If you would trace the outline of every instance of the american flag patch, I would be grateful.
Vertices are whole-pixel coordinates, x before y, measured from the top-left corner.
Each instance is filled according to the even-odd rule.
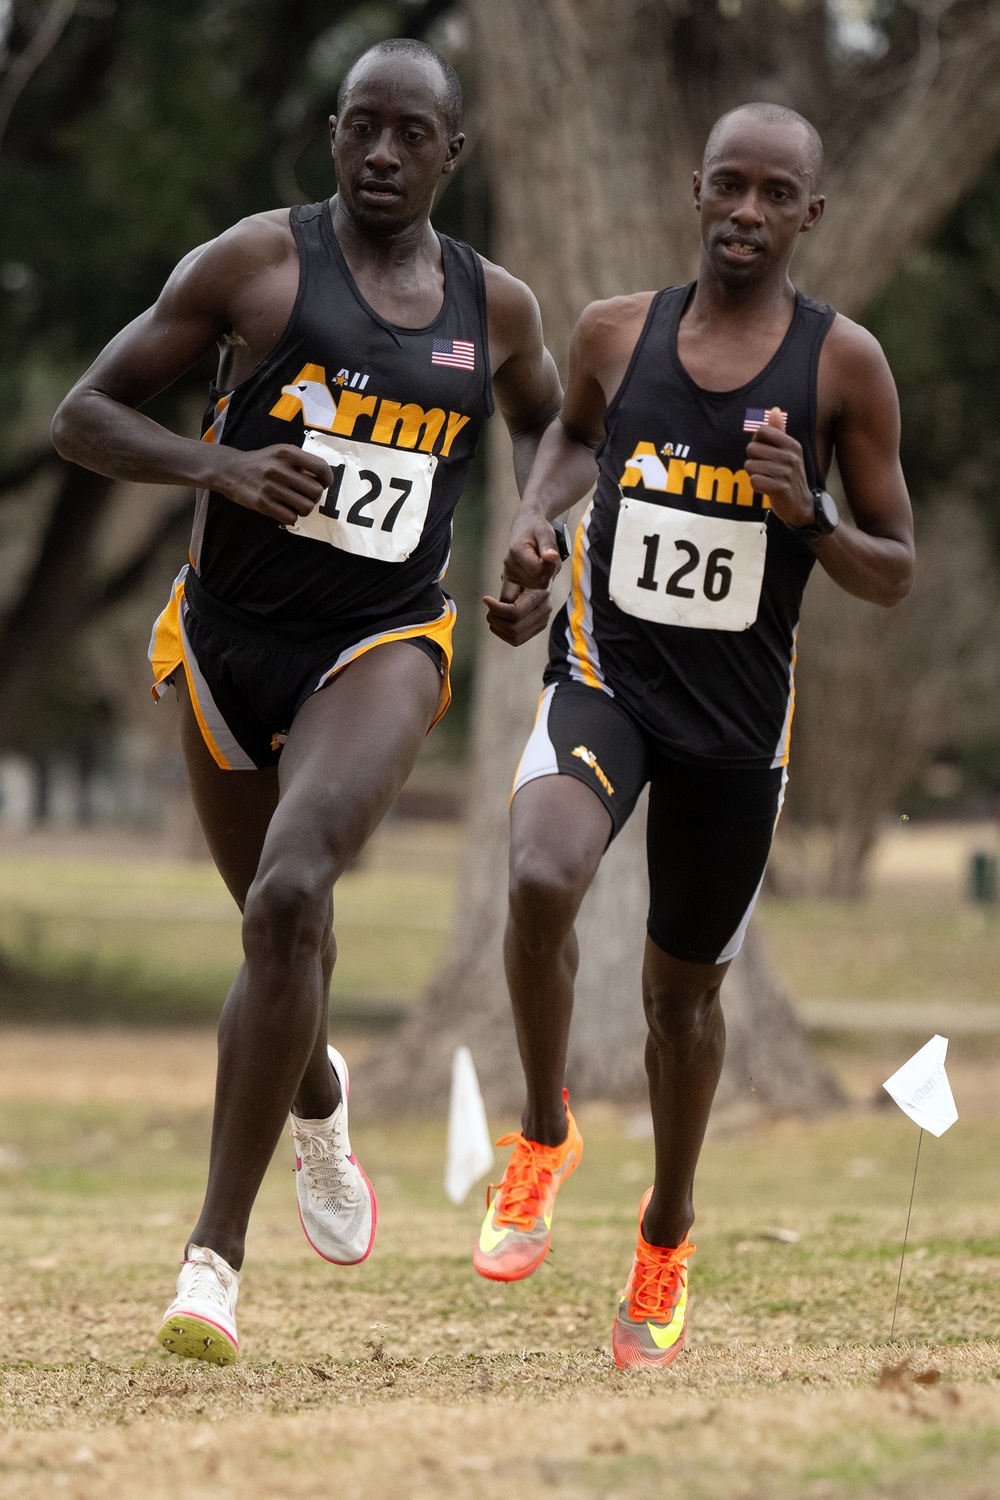
[[[431,364],[471,371],[475,369],[475,345],[472,341],[435,338],[432,345]]]
[[[743,428],[743,432],[755,432],[761,427],[767,425],[768,409],[751,409],[747,408]],[[779,409],[781,420],[781,430],[787,430],[788,413]]]

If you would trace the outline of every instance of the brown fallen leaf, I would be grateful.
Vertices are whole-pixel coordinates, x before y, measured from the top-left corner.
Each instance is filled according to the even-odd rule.
[[[321,1380],[326,1381],[331,1381],[335,1378],[331,1372],[321,1367],[311,1365],[307,1367],[312,1375]]]

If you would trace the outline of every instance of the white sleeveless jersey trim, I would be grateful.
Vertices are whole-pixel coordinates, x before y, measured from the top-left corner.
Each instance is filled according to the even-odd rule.
[[[592,499],[579,524],[574,544],[571,594],[568,604],[566,633],[568,666],[572,679],[592,688],[599,688],[613,698],[614,692],[606,682],[595,637],[592,598],[592,576],[590,546],[590,528],[594,503]]]
[[[189,550],[190,562],[197,573],[199,569],[209,505],[210,490],[200,488],[196,493],[196,504]],[[216,405],[214,419],[203,435],[202,441],[213,443],[220,443],[231,398],[227,395],[220,398]]]

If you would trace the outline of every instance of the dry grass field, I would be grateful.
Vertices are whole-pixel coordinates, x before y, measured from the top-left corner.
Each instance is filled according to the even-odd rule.
[[[166,858],[151,838],[83,833],[0,838],[0,954],[29,973],[59,980],[62,994],[33,996],[21,1013],[28,1019],[34,1005],[55,1003],[55,1013],[114,1019],[196,1021],[214,1018],[241,956],[239,916],[211,863]],[[1000,1004],[1000,908],[973,907],[964,899],[965,868],[970,850],[996,841],[996,830],[973,825],[895,829],[883,837],[874,861],[872,898],[863,902],[764,900],[759,915],[771,954],[793,996],[801,1000],[918,1001],[934,1004]],[[345,875],[337,890],[338,963],[332,1004],[358,1017],[379,1006],[404,1007],[418,996],[439,961],[453,919],[462,830],[456,825],[389,820],[377,833],[358,868]]]
[[[649,1176],[652,1148],[611,1108],[583,1109],[585,1162],[559,1199],[554,1253],[532,1281],[504,1288],[476,1279],[467,1257],[482,1198],[454,1210],[442,1194],[443,1126],[399,1123],[357,1132],[355,1144],[381,1195],[377,1249],[364,1266],[336,1271],[309,1251],[296,1221],[290,1147],[282,1146],[255,1212],[240,1306],[245,1361],[227,1370],[182,1363],[159,1351],[152,1339],[203,1184],[214,1055],[206,1031],[71,1031],[22,1028],[0,1032],[0,1497],[76,1499],[386,1500],[535,1494],[559,1500],[701,1500],[782,1500],[801,1497],[985,1500],[1000,1496],[1000,1246],[998,1066],[970,1048],[951,1069],[962,1119],[943,1139],[925,1141],[896,1346],[886,1344],[916,1131],[895,1111],[859,1111],[809,1127],[787,1122],[708,1144],[701,1172],[691,1342],[671,1373],[656,1378],[619,1375],[609,1355],[610,1320],[631,1253],[636,1205]],[[857,1056],[845,1071],[865,1093],[882,1065]],[[371,1041],[338,1037],[352,1059]]]

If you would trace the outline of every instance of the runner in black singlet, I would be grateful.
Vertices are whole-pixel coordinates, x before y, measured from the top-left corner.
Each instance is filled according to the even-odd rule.
[[[913,566],[912,519],[898,455],[899,419],[895,387],[880,348],[867,332],[794,290],[787,273],[797,238],[822,218],[820,138],[804,118],[776,105],[750,105],[724,116],[712,131],[694,187],[703,241],[696,283],[592,305],[575,330],[563,411],[543,439],[513,532],[504,574],[536,588],[552,575],[553,522],[597,484],[574,541],[571,599],[555,621],[537,721],[518,770],[512,804],[511,883],[506,965],[528,1093],[522,1132],[473,1256],[481,1275],[507,1281],[532,1273],[548,1251],[555,1190],[579,1161],[583,1146],[562,1090],[577,950],[572,923],[605,849],[650,784],[647,841],[650,889],[642,994],[650,1031],[646,1055],[656,1143],[656,1182],[642,1201],[635,1259],[616,1317],[613,1341],[618,1365],[667,1366],[685,1341],[693,1177],[725,1049],[719,986],[744,934],[759,890],[783,791],[794,700],[795,643],[801,595],[815,560],[848,592],[888,606],[908,592]],[[824,482],[835,453],[854,525],[841,524]]]
[[[254,216],[186,257],[154,306],[114,340],[67,397],[54,422],[53,436],[63,456],[115,478],[196,486],[198,501],[190,559],[155,627],[150,649],[157,694],[177,688],[189,782],[210,849],[243,915],[244,962],[222,1013],[209,1186],[159,1338],[173,1352],[229,1363],[238,1353],[235,1308],[248,1214],[291,1109],[301,1223],[312,1245],[329,1261],[352,1264],[369,1254],[377,1223],[374,1193],[352,1153],[347,1126],[348,1068],[327,1042],[327,997],[334,956],[331,891],[403,786],[424,736],[446,707],[454,607],[443,590],[454,509],[494,395],[512,433],[519,484],[559,403],[559,378],[542,342],[537,306],[527,287],[429,226],[437,182],[454,169],[463,144],[460,88],[452,67],[420,42],[393,41],[375,46],[353,65],[342,87],[331,139],[339,192],[331,202]],[[169,433],[136,410],[218,343],[222,354],[200,442]],[[509,584],[490,605],[491,627],[515,646],[544,627],[549,611],[547,584],[538,589]]]

